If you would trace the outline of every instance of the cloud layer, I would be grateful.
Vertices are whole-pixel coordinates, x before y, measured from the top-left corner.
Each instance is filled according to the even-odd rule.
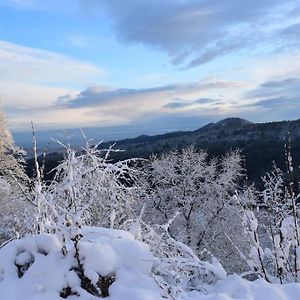
[[[46,5],[37,0],[0,0],[1,9],[9,11],[6,21],[0,20],[12,42],[0,40],[0,100],[3,100],[11,123],[20,126],[31,121],[50,127],[73,126],[140,126],[146,122],[149,128],[175,126],[186,128],[200,120],[214,120],[234,115],[261,121],[300,117],[300,54],[300,4],[298,0],[254,0],[250,1],[234,0],[133,0],[129,1],[117,0],[65,0],[61,1],[49,0]],[[21,28],[20,33],[10,27],[13,22]],[[19,40],[24,40],[33,47],[18,45]],[[49,45],[53,51],[41,50]],[[42,35],[36,35],[38,28],[43,31]],[[15,20],[9,20],[15,10]],[[105,71],[98,64],[105,65]],[[53,24],[53,16],[58,18]],[[21,37],[14,39],[19,33]]]
[[[106,8],[113,21],[115,31],[121,42],[129,43],[138,43],[164,50],[172,57],[172,62],[189,68],[201,65],[211,61],[221,56],[247,48],[260,47],[269,47],[265,42],[274,43],[273,47],[290,45],[291,35],[295,40],[294,44],[298,43],[299,23],[299,2],[295,0],[280,1],[276,0],[255,0],[251,1],[229,0],[225,1],[221,0],[187,0],[183,1],[177,0],[162,1],[158,0],[133,0],[129,1],[115,0],[106,0],[99,2],[91,0],[81,0],[82,5],[86,11],[89,7],[94,10],[97,3],[101,9]]]
[[[93,65],[59,54],[48,51],[25,47],[0,40],[0,99],[4,101],[6,108],[16,110],[22,108],[29,109],[46,109],[46,107],[51,106],[58,96],[71,90],[77,91],[78,86],[82,86],[99,79],[103,73],[101,69]]]
[[[278,111],[284,108],[286,110],[291,110],[300,109],[300,78],[286,78],[286,79],[275,81],[268,81],[263,83],[257,88],[249,92],[247,96],[255,100],[256,101],[248,105],[251,106]]]
[[[126,88],[118,89],[109,89],[102,86],[91,86],[74,97],[67,95],[58,98],[57,104],[62,106],[71,108],[100,106],[104,104],[109,106],[110,104],[117,103],[121,105],[129,101],[131,104],[140,105],[144,103],[150,96],[152,104],[155,97],[158,99],[158,104],[164,105],[164,103],[177,97],[183,97],[186,99],[202,94],[208,90],[228,89],[229,88],[237,87],[241,84],[239,82],[221,81],[210,82],[200,82],[168,85],[141,89],[130,89]],[[208,103],[207,98],[200,98],[193,103],[204,104]]]

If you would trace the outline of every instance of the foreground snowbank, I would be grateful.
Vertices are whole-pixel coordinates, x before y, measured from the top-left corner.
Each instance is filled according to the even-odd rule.
[[[220,281],[215,285],[208,288],[206,295],[201,295],[197,292],[191,292],[185,300],[300,300],[300,283],[294,283],[282,285],[278,284],[271,284],[262,279],[251,282],[241,278],[237,275],[233,275],[228,277],[224,280]]]
[[[56,235],[43,234],[33,237],[28,237],[21,240],[13,241],[0,251],[0,300],[32,300],[36,299],[51,300],[61,299],[62,291],[71,290],[73,295],[69,295],[67,299],[87,300],[100,298],[91,295],[81,288],[80,279],[72,268],[74,264],[74,252],[69,251],[67,255],[63,255],[61,242]],[[113,278],[114,281],[109,288],[109,299],[115,300],[124,299],[138,300],[161,299],[159,289],[151,275],[153,257],[145,244],[135,240],[131,234],[123,231],[94,228],[86,228],[83,233],[83,237],[80,243],[80,257],[87,277],[96,285],[99,276]]]
[[[0,300],[61,300],[65,297],[69,300],[94,300],[99,298],[92,295],[82,288],[82,282],[73,266],[77,263],[73,245],[71,240],[64,254],[61,239],[57,235],[44,234],[36,236],[28,237],[10,243],[0,250]],[[163,292],[159,287],[151,272],[155,259],[145,244],[136,240],[130,233],[124,231],[91,227],[87,227],[82,230],[83,238],[79,242],[80,262],[83,267],[85,276],[96,287],[99,282],[99,278],[108,279],[109,293],[107,299],[116,300],[161,300]],[[284,285],[270,284],[262,280],[251,282],[243,279],[237,275],[231,275],[213,285],[206,285],[204,290],[202,285],[201,291],[183,292],[170,299],[185,300],[298,300],[300,293],[300,284],[288,284]]]

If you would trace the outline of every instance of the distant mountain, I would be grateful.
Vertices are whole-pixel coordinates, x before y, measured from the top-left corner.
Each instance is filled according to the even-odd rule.
[[[180,131],[153,136],[143,135],[134,138],[108,142],[101,144],[101,148],[106,148],[115,142],[117,148],[125,150],[126,151],[113,153],[112,158],[115,160],[121,160],[136,157],[141,157],[146,158],[153,154],[157,154],[183,148],[192,145],[197,149],[207,149],[209,154],[213,156],[223,155],[227,152],[234,149],[240,149],[245,158],[245,167],[247,170],[249,179],[258,183],[265,172],[271,170],[273,160],[283,169],[285,169],[285,164],[284,145],[289,137],[291,141],[292,150],[295,166],[299,166],[300,162],[300,120],[263,123],[253,123],[247,120],[239,118],[228,118],[214,123],[210,123],[199,129],[192,131]],[[50,164],[52,168],[62,156],[58,154],[52,154],[49,158]],[[30,174],[31,163],[29,163],[28,169]],[[300,168],[295,168],[298,172]]]
[[[227,152],[234,149],[240,149],[245,158],[245,165],[250,179],[259,182],[261,177],[272,168],[273,161],[284,170],[285,168],[285,162],[284,145],[290,138],[295,167],[300,165],[300,120],[263,123],[253,123],[247,120],[239,118],[228,118],[217,122],[211,123],[194,131],[181,131],[159,135],[151,136],[144,135],[136,138],[117,141],[113,141],[100,145],[104,148],[115,142],[117,147],[126,151],[114,154],[114,159],[125,159],[135,157],[148,157],[153,153],[158,154],[176,149],[181,149],[190,145],[194,145],[198,149],[207,149],[210,155],[223,155]]]
[[[228,118],[224,119],[214,123],[210,123],[203,127],[195,131],[202,131],[210,129],[216,129],[220,128],[227,129],[234,129],[243,127],[253,123],[247,120],[239,118]]]
[[[300,136],[300,120],[292,121],[273,122],[265,123],[254,123],[244,119],[238,118],[228,118],[214,123],[210,123],[201,128],[194,131],[181,131],[152,136],[143,135],[135,138],[108,142],[102,145],[106,147],[110,144],[115,143],[119,147],[127,151],[142,148],[146,152],[160,153],[161,151],[182,148],[182,146],[193,144],[198,147],[209,144],[222,143],[226,142],[230,143],[251,141],[268,140],[284,141],[289,135],[293,141]]]

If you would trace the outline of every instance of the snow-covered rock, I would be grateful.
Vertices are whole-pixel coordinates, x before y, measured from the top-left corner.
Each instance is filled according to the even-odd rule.
[[[80,254],[79,259],[84,271],[84,275],[95,287],[99,282],[99,278],[109,278],[109,295],[106,299],[115,300],[160,300],[164,299],[187,300],[265,300],[269,299],[276,300],[298,300],[300,293],[300,283],[294,283],[282,285],[268,283],[262,279],[251,282],[244,279],[237,275],[232,275],[224,278],[223,274],[218,278],[223,278],[215,284],[207,285],[202,289],[191,291],[183,291],[175,297],[164,298],[160,295],[164,294],[151,272],[155,259],[149,250],[147,245],[136,240],[133,235],[125,231],[92,227],[84,227],[81,231],[82,237],[78,245]],[[74,249],[74,245],[71,240],[64,251],[60,236],[52,234],[42,234],[31,236],[11,242],[0,250],[0,300],[61,300],[65,297],[69,300],[90,300],[101,299],[82,289],[82,282],[75,267],[77,263]]]
[[[69,295],[66,299],[88,300],[99,299],[81,288],[81,281],[73,266],[77,264],[72,249],[72,245],[66,246],[70,250],[64,255],[62,251],[62,243],[56,235],[42,234],[13,241],[0,250],[0,300],[56,300],[61,299],[62,291],[71,290],[73,295]],[[83,236],[79,243],[80,261],[83,266],[85,276],[95,285],[100,278],[112,278],[112,283],[109,288],[109,299],[116,300],[123,299],[140,300],[161,299],[160,290],[155,281],[151,276],[151,270],[154,258],[145,244],[135,240],[131,234],[124,231],[89,227],[82,230]]]

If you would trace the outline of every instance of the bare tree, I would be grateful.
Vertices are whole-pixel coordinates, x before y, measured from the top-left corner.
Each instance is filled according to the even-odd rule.
[[[147,205],[145,220],[151,223],[163,224],[178,211],[179,215],[170,227],[170,235],[187,244],[199,255],[203,249],[208,249],[231,270],[236,267],[230,263],[234,256],[236,262],[240,261],[238,253],[232,246],[227,236],[242,241],[244,236],[240,224],[241,215],[236,204],[231,200],[242,173],[241,158],[239,151],[234,151],[219,159],[215,158],[209,159],[207,152],[202,150],[196,151],[192,146],[181,151],[174,151],[163,155],[159,157],[153,156],[143,170],[142,182],[144,193],[143,197]]]
[[[0,189],[0,226],[2,239],[7,239],[13,235],[18,234],[17,231],[24,230],[24,212],[27,208],[27,205],[21,200],[22,196],[22,189],[26,189],[27,179],[24,169],[24,157],[25,153],[15,145],[11,134],[7,128],[4,114],[2,110],[0,110],[0,182],[1,180]]]

